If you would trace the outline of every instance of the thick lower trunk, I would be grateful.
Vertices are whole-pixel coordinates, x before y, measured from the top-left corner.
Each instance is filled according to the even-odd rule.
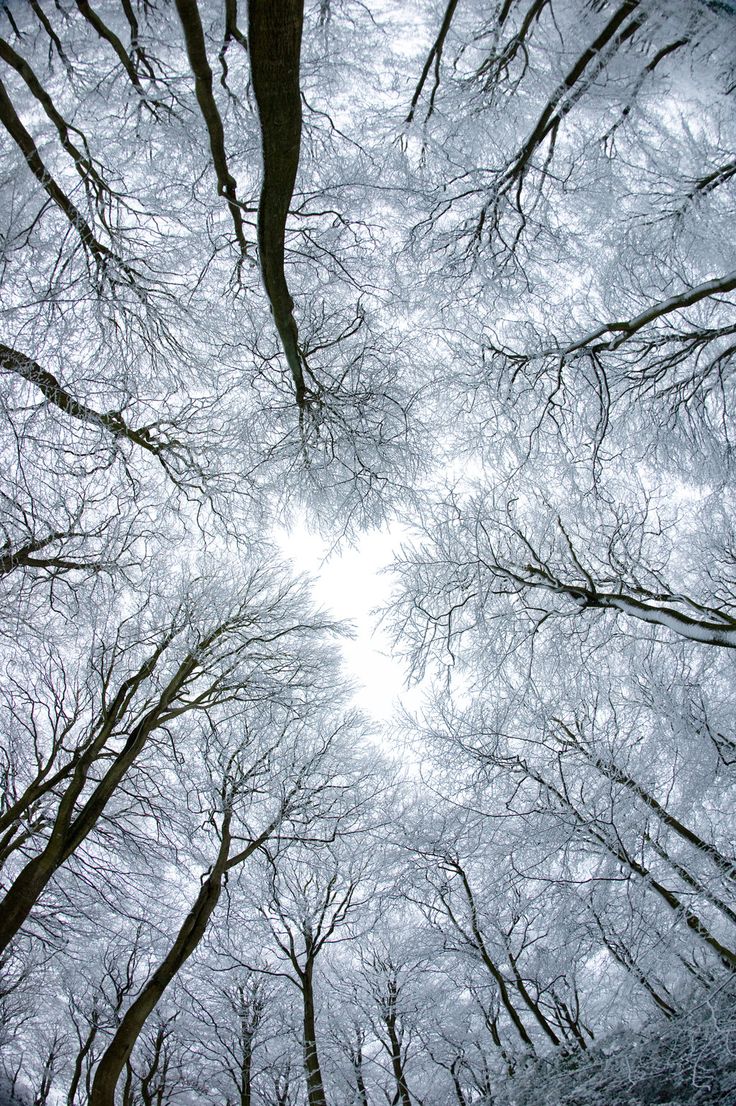
[[[311,968],[307,967],[302,982],[303,1010],[303,1054],[309,1106],[326,1106],[326,1099],[317,1046],[316,1027],[312,975]]]
[[[7,948],[23,925],[49,882],[60,865],[58,848],[48,846],[41,854],[30,861],[15,879],[2,903],[2,912],[0,918],[0,955]]]
[[[202,938],[221,894],[223,877],[226,868],[230,841],[228,829],[224,827],[221,848],[215,865],[204,883],[169,952],[128,1009],[97,1067],[89,1099],[89,1106],[114,1106],[116,1088],[122,1072],[130,1057],[146,1021],[155,1008],[167,988],[183,965],[195,950]]]
[[[251,1106],[252,1094],[251,1078],[252,1066],[252,1056],[253,1050],[251,1037],[244,1041],[240,1070],[240,1106]]]
[[[450,1073],[452,1078],[455,1095],[457,1100],[458,1106],[469,1106],[465,1096],[458,1072],[459,1065],[455,1062],[450,1069]]]
[[[367,1091],[362,1071],[362,1065],[356,1065],[355,1072],[356,1084],[356,1088],[358,1099],[358,1106],[369,1106],[368,1100]]]
[[[133,733],[123,751],[119,754],[79,813],[72,818],[72,810],[85,782],[89,765],[83,761],[78,765],[68,790],[62,801],[50,839],[41,853],[26,864],[9,889],[2,903],[0,926],[0,954],[9,945],[24,923],[48,884],[62,864],[71,856],[90,833],[103,813],[109,799],[143,747],[152,727],[141,724]]]

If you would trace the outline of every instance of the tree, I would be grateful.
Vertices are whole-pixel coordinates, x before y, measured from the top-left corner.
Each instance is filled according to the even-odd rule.
[[[328,627],[319,617],[303,619],[304,594],[281,571],[260,567],[227,594],[203,579],[156,602],[155,595],[116,627],[108,639],[93,637],[88,663],[90,684],[77,689],[70,680],[70,695],[59,700],[60,681],[56,672],[45,687],[51,698],[46,713],[20,735],[34,743],[36,768],[18,789],[16,779],[28,769],[15,758],[6,768],[14,789],[3,817],[6,849],[24,847],[30,831],[25,828],[27,815],[32,814],[31,832],[45,830],[38,846],[13,878],[4,899],[2,947],[9,945],[53,877],[93,832],[131,770],[158,731],[175,730],[186,714],[203,712],[212,720],[219,706],[228,714],[236,704],[277,702],[281,691],[288,697],[306,681],[317,680],[315,668],[324,661],[319,650],[310,659],[303,645]],[[23,715],[22,705],[10,702],[11,717]]]
[[[346,939],[351,923],[371,895],[373,876],[371,860],[364,855],[359,842],[342,842],[337,836],[335,847],[327,844],[307,857],[298,854],[269,854],[268,898],[261,912],[271,932],[277,958],[284,966],[265,969],[286,979],[298,990],[301,1004],[303,1060],[309,1106],[325,1106],[326,1096],[317,1035],[317,999],[315,981],[319,961],[330,943]],[[349,822],[343,818],[344,825],[337,825],[330,835],[349,832]],[[350,810],[351,820],[355,819],[355,812]]]
[[[217,1071],[226,1077],[226,1100],[241,1106],[250,1106],[254,1099],[254,1085],[261,1066],[260,1060],[277,997],[264,977],[248,969],[241,971],[233,970],[233,978],[217,995],[223,1004],[206,1005],[197,997],[196,1012],[198,1050]]]
[[[9,242],[28,242],[7,258],[19,294],[6,300],[8,331],[3,349],[4,374],[25,382],[79,434],[94,435],[137,486],[154,492],[156,513],[175,507],[186,517],[190,500],[199,505],[196,522],[238,537],[267,490],[325,501],[357,520],[380,517],[417,465],[410,417],[416,385],[404,386],[395,367],[402,345],[377,317],[378,296],[356,268],[375,234],[360,211],[342,220],[333,195],[342,175],[310,166],[292,203],[299,153],[302,92],[308,100],[308,140],[340,145],[338,157],[376,173],[364,151],[330,123],[329,104],[313,105],[312,74],[321,52],[310,50],[300,66],[298,33],[286,51],[286,27],[301,28],[301,5],[285,6],[282,24],[251,5],[251,51],[227,49],[247,40],[238,26],[237,5],[202,7],[190,0],[171,9],[147,4],[136,15],[131,4],[78,5],[69,18],[36,4],[12,29],[2,57],[8,80],[3,118],[14,166],[8,194]],[[286,382],[267,325],[262,325],[252,216],[256,210],[263,280],[290,371]],[[299,265],[305,316],[298,335],[283,265]],[[158,184],[143,167],[149,156],[166,158],[171,168],[163,200]],[[268,118],[288,110],[293,132],[285,147]],[[315,296],[324,278],[314,279],[314,264],[335,283],[329,306]],[[284,63],[282,74],[267,72],[274,42]],[[227,70],[218,86],[210,62],[214,51]],[[267,152],[262,187],[257,186],[258,145]],[[252,73],[259,120],[245,96]],[[54,324],[60,295],[64,302],[64,327]],[[352,34],[354,43],[372,25],[365,18]],[[24,105],[31,103],[39,116],[23,121]],[[43,65],[48,50],[62,65]],[[286,232],[290,206],[297,230]],[[91,74],[106,72],[104,87]]]
[[[208,870],[200,878],[200,889],[167,952],[125,1012],[96,1069],[90,1093],[90,1106],[114,1106],[116,1085],[144,1027],[169,985],[200,944],[220,899],[226,877],[280,834],[309,834],[309,816],[324,785],[324,763],[336,734],[327,735],[312,748],[304,741],[306,727],[316,724],[313,717],[282,718],[269,725],[275,704],[269,703],[263,720],[231,719],[232,735],[228,742],[227,727],[220,725],[213,735],[214,749],[203,749],[212,771],[208,787],[198,786],[192,801],[214,791],[215,805],[204,812],[215,833],[216,855]]]
[[[366,993],[369,1020],[372,1033],[386,1055],[390,1073],[391,1092],[387,1092],[387,1098],[398,1106],[411,1106],[412,1096],[409,1086],[408,1068],[418,1020],[409,994],[411,978],[420,971],[421,963],[402,954],[403,950],[386,948],[379,935],[362,951],[359,978]]]

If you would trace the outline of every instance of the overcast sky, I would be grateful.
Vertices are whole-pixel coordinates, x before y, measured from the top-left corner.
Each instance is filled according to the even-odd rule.
[[[342,645],[348,669],[358,689],[355,702],[376,721],[385,721],[390,717],[398,698],[404,691],[405,668],[392,654],[391,642],[387,632],[377,625],[378,617],[372,611],[388,602],[392,584],[391,574],[387,570],[403,537],[398,529],[375,531],[362,535],[354,548],[346,546],[340,551],[330,554],[330,544],[302,527],[294,527],[290,532],[280,531],[276,536],[286,556],[294,560],[299,569],[316,576],[315,601],[336,618],[349,620],[355,627],[356,637]]]

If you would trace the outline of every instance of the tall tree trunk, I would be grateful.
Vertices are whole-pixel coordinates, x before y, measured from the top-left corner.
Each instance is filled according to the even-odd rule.
[[[313,962],[308,961],[301,978],[301,985],[303,1004],[303,1046],[304,1062],[309,1106],[326,1106],[326,1099],[317,1045],[313,984]]]
[[[220,848],[214,865],[202,886],[195,902],[183,923],[168,953],[126,1012],[98,1065],[93,1082],[88,1106],[114,1106],[116,1086],[147,1019],[178,972],[197,947],[206,930],[207,925],[220,897],[224,873],[227,869],[230,845],[229,817],[225,815]]]
[[[240,1065],[240,1085],[239,1090],[240,1106],[251,1106],[252,1094],[252,1070],[253,1048],[253,1038],[252,1034],[245,1034],[243,1041],[243,1050]]]
[[[411,1106],[411,1102],[403,1064],[403,1059],[401,1051],[401,1045],[398,1034],[395,1014],[391,1013],[385,1019],[389,1039],[391,1064],[396,1086],[396,1091],[393,1101],[398,1106]]]
[[[459,1068],[460,1064],[459,1059],[454,1060],[449,1069],[452,1080],[456,1098],[459,1106],[469,1106],[461,1084],[459,1076]]]
[[[613,957],[626,971],[630,973],[650,996],[659,1009],[663,1012],[666,1017],[672,1018],[677,1016],[677,1011],[660,993],[633,958],[623,946],[617,946],[606,934],[598,918],[596,917],[602,936],[603,941]]]
[[[262,278],[293,381],[297,403],[302,409],[308,401],[293,305],[284,270],[285,228],[299,164],[302,118],[299,77],[303,16],[303,0],[250,0],[248,37],[253,88],[259,115],[262,136],[263,174],[258,213],[258,241]]]
[[[85,1065],[92,1049],[99,1030],[99,1018],[97,1013],[94,1009],[89,1030],[84,1040],[80,1039],[80,1046],[75,1057],[72,1074],[67,1093],[67,1106],[74,1106]]]
[[[356,1060],[354,1068],[356,1083],[356,1088],[358,1099],[358,1106],[369,1106],[367,1091],[363,1074],[362,1065],[362,1057]]]
[[[241,255],[245,255],[247,251],[241,210],[237,195],[237,183],[228,166],[225,144],[224,127],[213,92],[213,76],[208,60],[204,32],[196,0],[174,0],[183,30],[188,58],[195,80],[195,93],[208,133],[210,148],[218,186],[218,192],[226,198],[230,211]]]
[[[696,935],[716,953],[724,967],[736,973],[736,951],[724,945],[708,928],[699,916],[682,901],[680,897],[653,877],[651,871],[631,856],[618,835],[612,840],[587,817],[581,814],[567,796],[519,759],[518,763],[529,777],[572,814],[579,828],[593,838],[611,855],[642,880],[643,884],[653,890],[687,926]]]
[[[514,978],[515,984],[525,1004],[554,1046],[560,1046],[560,1041],[538,1003],[532,998],[518,969],[516,960],[509,951],[508,956]]]
[[[487,948],[483,934],[480,928],[474,894],[467,874],[460,864],[456,864],[455,869],[460,877],[468,904],[470,908],[472,936],[474,946],[480,955],[483,962],[497,985],[500,1001],[524,1045],[534,1053],[534,1045],[511,999],[506,980],[494,962]]]
[[[656,814],[659,819],[692,846],[708,857],[727,879],[736,884],[736,861],[723,855],[714,844],[706,841],[664,808],[645,788],[611,761],[596,759],[588,757],[606,777],[624,786],[635,795]]]
[[[668,864],[684,883],[727,917],[732,925],[736,925],[736,911],[718,895],[713,892],[673,857],[669,853],[660,843],[645,832],[644,840],[660,858]]]

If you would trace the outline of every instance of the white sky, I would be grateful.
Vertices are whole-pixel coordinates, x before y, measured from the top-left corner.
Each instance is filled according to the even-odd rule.
[[[304,528],[292,527],[290,531],[281,530],[276,533],[276,538],[284,554],[295,562],[297,568],[317,578],[314,593],[317,605],[335,617],[353,623],[356,637],[341,644],[348,670],[357,687],[356,704],[377,722],[389,720],[400,695],[405,702],[405,669],[398,659],[391,657],[391,642],[386,632],[377,626],[377,616],[371,612],[388,602],[392,585],[391,573],[381,572],[391,563],[402,537],[400,531],[373,531],[361,536],[354,546],[329,554],[330,544]]]

